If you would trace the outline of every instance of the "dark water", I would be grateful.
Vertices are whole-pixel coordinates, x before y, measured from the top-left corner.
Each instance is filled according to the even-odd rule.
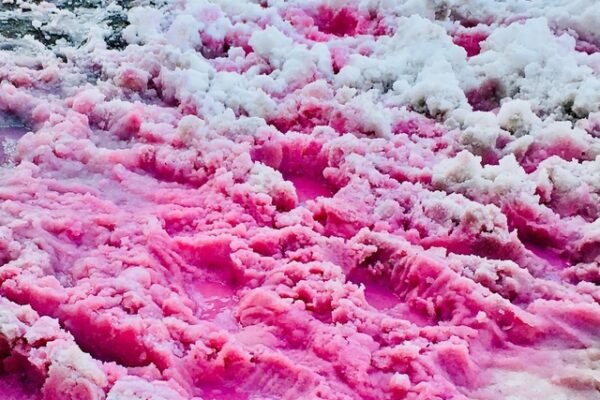
[[[29,35],[47,47],[52,48],[59,41],[63,44],[76,47],[82,45],[85,38],[85,31],[83,35],[71,26],[55,26],[48,30],[45,25],[48,21],[41,21],[43,26],[34,26],[32,13],[28,10],[14,4],[5,4],[0,0],[0,50],[13,50],[7,40],[22,39],[25,35]],[[134,6],[150,5],[154,6],[165,4],[168,0],[52,0],[47,2],[55,4],[57,8],[68,10],[76,16],[89,14],[92,9],[98,12],[98,20],[100,24],[104,24],[108,29],[105,38],[108,48],[119,49],[127,46],[121,35],[122,30],[128,25],[127,11]],[[29,1],[38,5],[41,1]],[[119,7],[106,7],[112,4]]]

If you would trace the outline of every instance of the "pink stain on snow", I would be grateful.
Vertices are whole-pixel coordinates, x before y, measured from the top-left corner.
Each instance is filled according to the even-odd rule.
[[[479,88],[470,91],[466,93],[467,99],[475,111],[491,111],[495,109],[499,106],[500,96],[500,83],[492,80],[488,80],[482,84]]]
[[[326,6],[320,6],[314,10],[307,10],[302,8],[292,7],[286,10],[283,17],[288,21],[297,29],[305,34],[307,39],[319,42],[326,42],[339,37],[354,36],[358,35],[371,34],[375,36],[379,36],[383,35],[387,32],[387,28],[382,18],[376,15],[364,15],[354,8],[346,7],[338,9],[334,9]]]
[[[453,38],[453,42],[457,45],[465,49],[468,57],[471,57],[477,55],[481,52],[481,42],[487,39],[488,34],[484,32],[465,32],[457,34]]]
[[[316,15],[314,18],[316,24],[322,32],[339,36],[353,35],[356,34],[356,29],[359,22],[359,18],[356,11],[347,8],[343,8],[339,10],[334,10],[324,7],[320,7],[317,11]]]
[[[25,378],[16,374],[12,375],[0,376],[0,392],[2,395],[2,400],[40,400],[41,397],[35,387]]]
[[[589,41],[581,40],[577,40],[575,49],[580,52],[587,53],[585,54],[591,55],[600,52],[600,47],[599,45]]]

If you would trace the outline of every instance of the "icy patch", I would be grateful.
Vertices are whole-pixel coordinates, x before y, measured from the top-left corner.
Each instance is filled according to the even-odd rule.
[[[25,135],[29,130],[24,124],[15,117],[4,113],[0,113],[0,164],[4,165],[10,162],[11,158],[15,151],[18,139]]]

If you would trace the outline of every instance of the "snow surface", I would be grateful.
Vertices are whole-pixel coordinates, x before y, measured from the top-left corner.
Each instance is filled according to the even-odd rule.
[[[0,398],[14,400],[349,399],[600,399],[600,9],[594,0],[434,0],[333,0],[13,1],[0,4],[0,258]]]

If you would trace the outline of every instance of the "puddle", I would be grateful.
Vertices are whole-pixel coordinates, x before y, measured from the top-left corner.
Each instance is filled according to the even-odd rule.
[[[293,175],[287,176],[283,175],[285,179],[292,182],[296,189],[299,203],[303,203],[318,197],[331,197],[333,193],[328,186],[326,181],[322,178],[311,177],[300,175]]]
[[[352,270],[348,277],[349,280],[357,284],[363,284],[365,287],[365,295],[366,299],[370,305],[379,310],[386,310],[391,309],[398,305],[401,301],[391,290],[388,286],[372,277],[367,271],[359,268]]]
[[[565,260],[560,257],[556,252],[531,243],[524,243],[526,249],[530,251],[535,256],[543,262],[550,266],[556,270],[562,270],[568,267],[569,263]]]
[[[217,385],[205,384],[203,387],[203,398],[209,400],[247,400],[270,399],[270,396],[255,396],[247,392],[243,389],[239,387],[230,387]]]
[[[230,310],[240,301],[235,294],[235,290],[229,285],[216,281],[197,281],[193,283],[193,289],[195,296],[196,303],[200,306],[202,319],[213,320],[218,319],[221,314]]]
[[[392,290],[387,282],[387,278],[377,278],[372,276],[367,270],[360,268],[354,268],[347,276],[348,281],[352,282],[358,285],[362,284],[365,288],[365,297],[369,305],[381,312],[393,317],[404,319],[420,326],[427,326],[427,320],[412,310],[409,305],[399,298]]]

